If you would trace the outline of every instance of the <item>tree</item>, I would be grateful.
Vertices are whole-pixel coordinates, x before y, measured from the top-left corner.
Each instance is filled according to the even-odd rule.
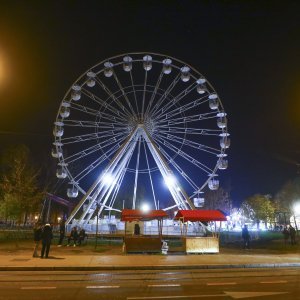
[[[284,184],[280,190],[275,196],[276,211],[280,213],[280,212],[289,214],[289,216],[295,215],[294,214],[294,205],[298,202],[300,201],[300,177],[298,177],[293,180],[288,181],[286,184]]]
[[[232,206],[230,196],[228,191],[227,191],[221,187],[217,190],[209,190],[205,192],[205,199],[204,208],[207,209],[214,210],[218,209],[228,214],[229,216]]]
[[[260,220],[264,222],[266,227],[268,222],[272,222],[274,221],[275,213],[275,206],[271,199],[270,195],[265,195],[257,194],[255,195],[250,197],[243,202],[241,206],[242,211],[245,216],[251,220],[259,224]]]
[[[10,219],[18,222],[19,223],[24,222],[24,225],[27,221],[27,218],[30,213],[35,213],[38,209],[43,196],[43,192],[39,186],[38,181],[39,171],[30,160],[30,150],[24,145],[19,145],[6,149],[1,156],[1,167],[0,188],[1,192],[0,205],[0,215],[7,220]]]

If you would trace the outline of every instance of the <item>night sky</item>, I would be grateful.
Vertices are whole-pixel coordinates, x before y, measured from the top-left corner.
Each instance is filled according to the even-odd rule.
[[[1,147],[15,142],[26,143],[34,153],[50,153],[53,138],[52,129],[61,100],[76,78],[96,63],[117,54],[140,51],[161,53],[175,57],[193,66],[208,79],[217,91],[228,114],[228,126],[232,143],[229,153],[229,168],[222,178],[223,182],[230,182],[232,189],[232,199],[236,205],[246,197],[255,193],[276,193],[287,180],[297,176],[296,162],[300,162],[300,1],[20,1],[1,1],[0,8],[0,135]]]

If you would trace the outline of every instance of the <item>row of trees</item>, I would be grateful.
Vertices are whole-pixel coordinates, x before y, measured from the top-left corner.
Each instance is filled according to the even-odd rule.
[[[23,145],[19,145],[5,149],[0,156],[0,220],[11,221],[21,224],[26,224],[29,215],[35,214],[40,211],[42,202],[46,189],[50,189],[51,181],[49,178],[54,178],[53,173],[49,167],[51,163],[47,161],[47,169],[51,174],[46,174],[41,166],[37,167],[31,156],[29,149]],[[251,196],[243,202],[240,209],[244,217],[256,222],[262,221],[266,223],[273,223],[276,219],[282,224],[288,222],[290,217],[294,215],[294,207],[300,196],[300,179],[299,177],[286,183],[275,196],[258,194]],[[230,198],[230,188],[221,188],[216,191],[207,191],[205,194],[205,202],[204,209],[219,209],[229,215],[232,209],[232,202]],[[122,208],[122,201],[120,201],[120,208]]]
[[[273,196],[269,195],[256,194],[248,198],[243,202],[241,206],[241,210],[244,216],[257,223],[260,221],[264,222],[265,224],[269,223],[273,223],[277,222],[281,224],[288,224],[291,217],[295,215],[295,207],[300,201],[300,178],[298,177],[293,180],[288,181],[287,183],[283,185],[277,194]]]
[[[269,195],[257,194],[249,197],[243,201],[239,209],[240,213],[244,218],[256,223],[264,222],[266,226],[270,223],[288,224],[291,217],[295,215],[295,211],[294,210],[297,203],[300,204],[300,178],[298,177],[293,180],[291,180],[282,186],[278,193],[273,196]],[[207,191],[205,194],[205,202],[204,209],[219,209],[229,215],[232,210],[232,203],[230,197],[230,191],[221,187],[216,191]]]

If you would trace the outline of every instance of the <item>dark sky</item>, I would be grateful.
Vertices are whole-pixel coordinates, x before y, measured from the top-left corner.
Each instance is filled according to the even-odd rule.
[[[163,53],[180,59],[192,65],[210,81],[220,96],[228,116],[228,125],[232,143],[229,153],[229,168],[223,177],[224,181],[231,181],[232,195],[235,204],[254,193],[275,193],[285,181],[296,176],[296,163],[300,159],[300,1],[125,1],[1,1],[0,8],[0,132],[1,147],[13,142],[27,143],[34,152],[51,152],[52,128],[60,102],[65,93],[79,75],[98,62],[117,54],[139,51]]]

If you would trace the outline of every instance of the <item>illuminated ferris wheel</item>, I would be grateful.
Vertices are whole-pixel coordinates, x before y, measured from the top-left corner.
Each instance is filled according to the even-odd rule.
[[[55,138],[52,156],[58,159],[57,177],[69,181],[68,197],[75,198],[80,195],[81,199],[67,221],[69,223],[75,219],[79,224],[86,224],[96,211],[111,210],[120,211],[120,199],[125,207],[135,209],[141,206],[141,187],[143,191],[142,198],[146,200],[152,209],[194,209],[192,199],[201,193],[206,184],[212,191],[218,188],[217,170],[227,169],[226,150],[231,144],[227,130],[227,117],[218,94],[204,76],[188,64],[172,57],[154,53],[130,53],[109,58],[93,66],[78,78],[67,92],[60,105],[53,132]]]

